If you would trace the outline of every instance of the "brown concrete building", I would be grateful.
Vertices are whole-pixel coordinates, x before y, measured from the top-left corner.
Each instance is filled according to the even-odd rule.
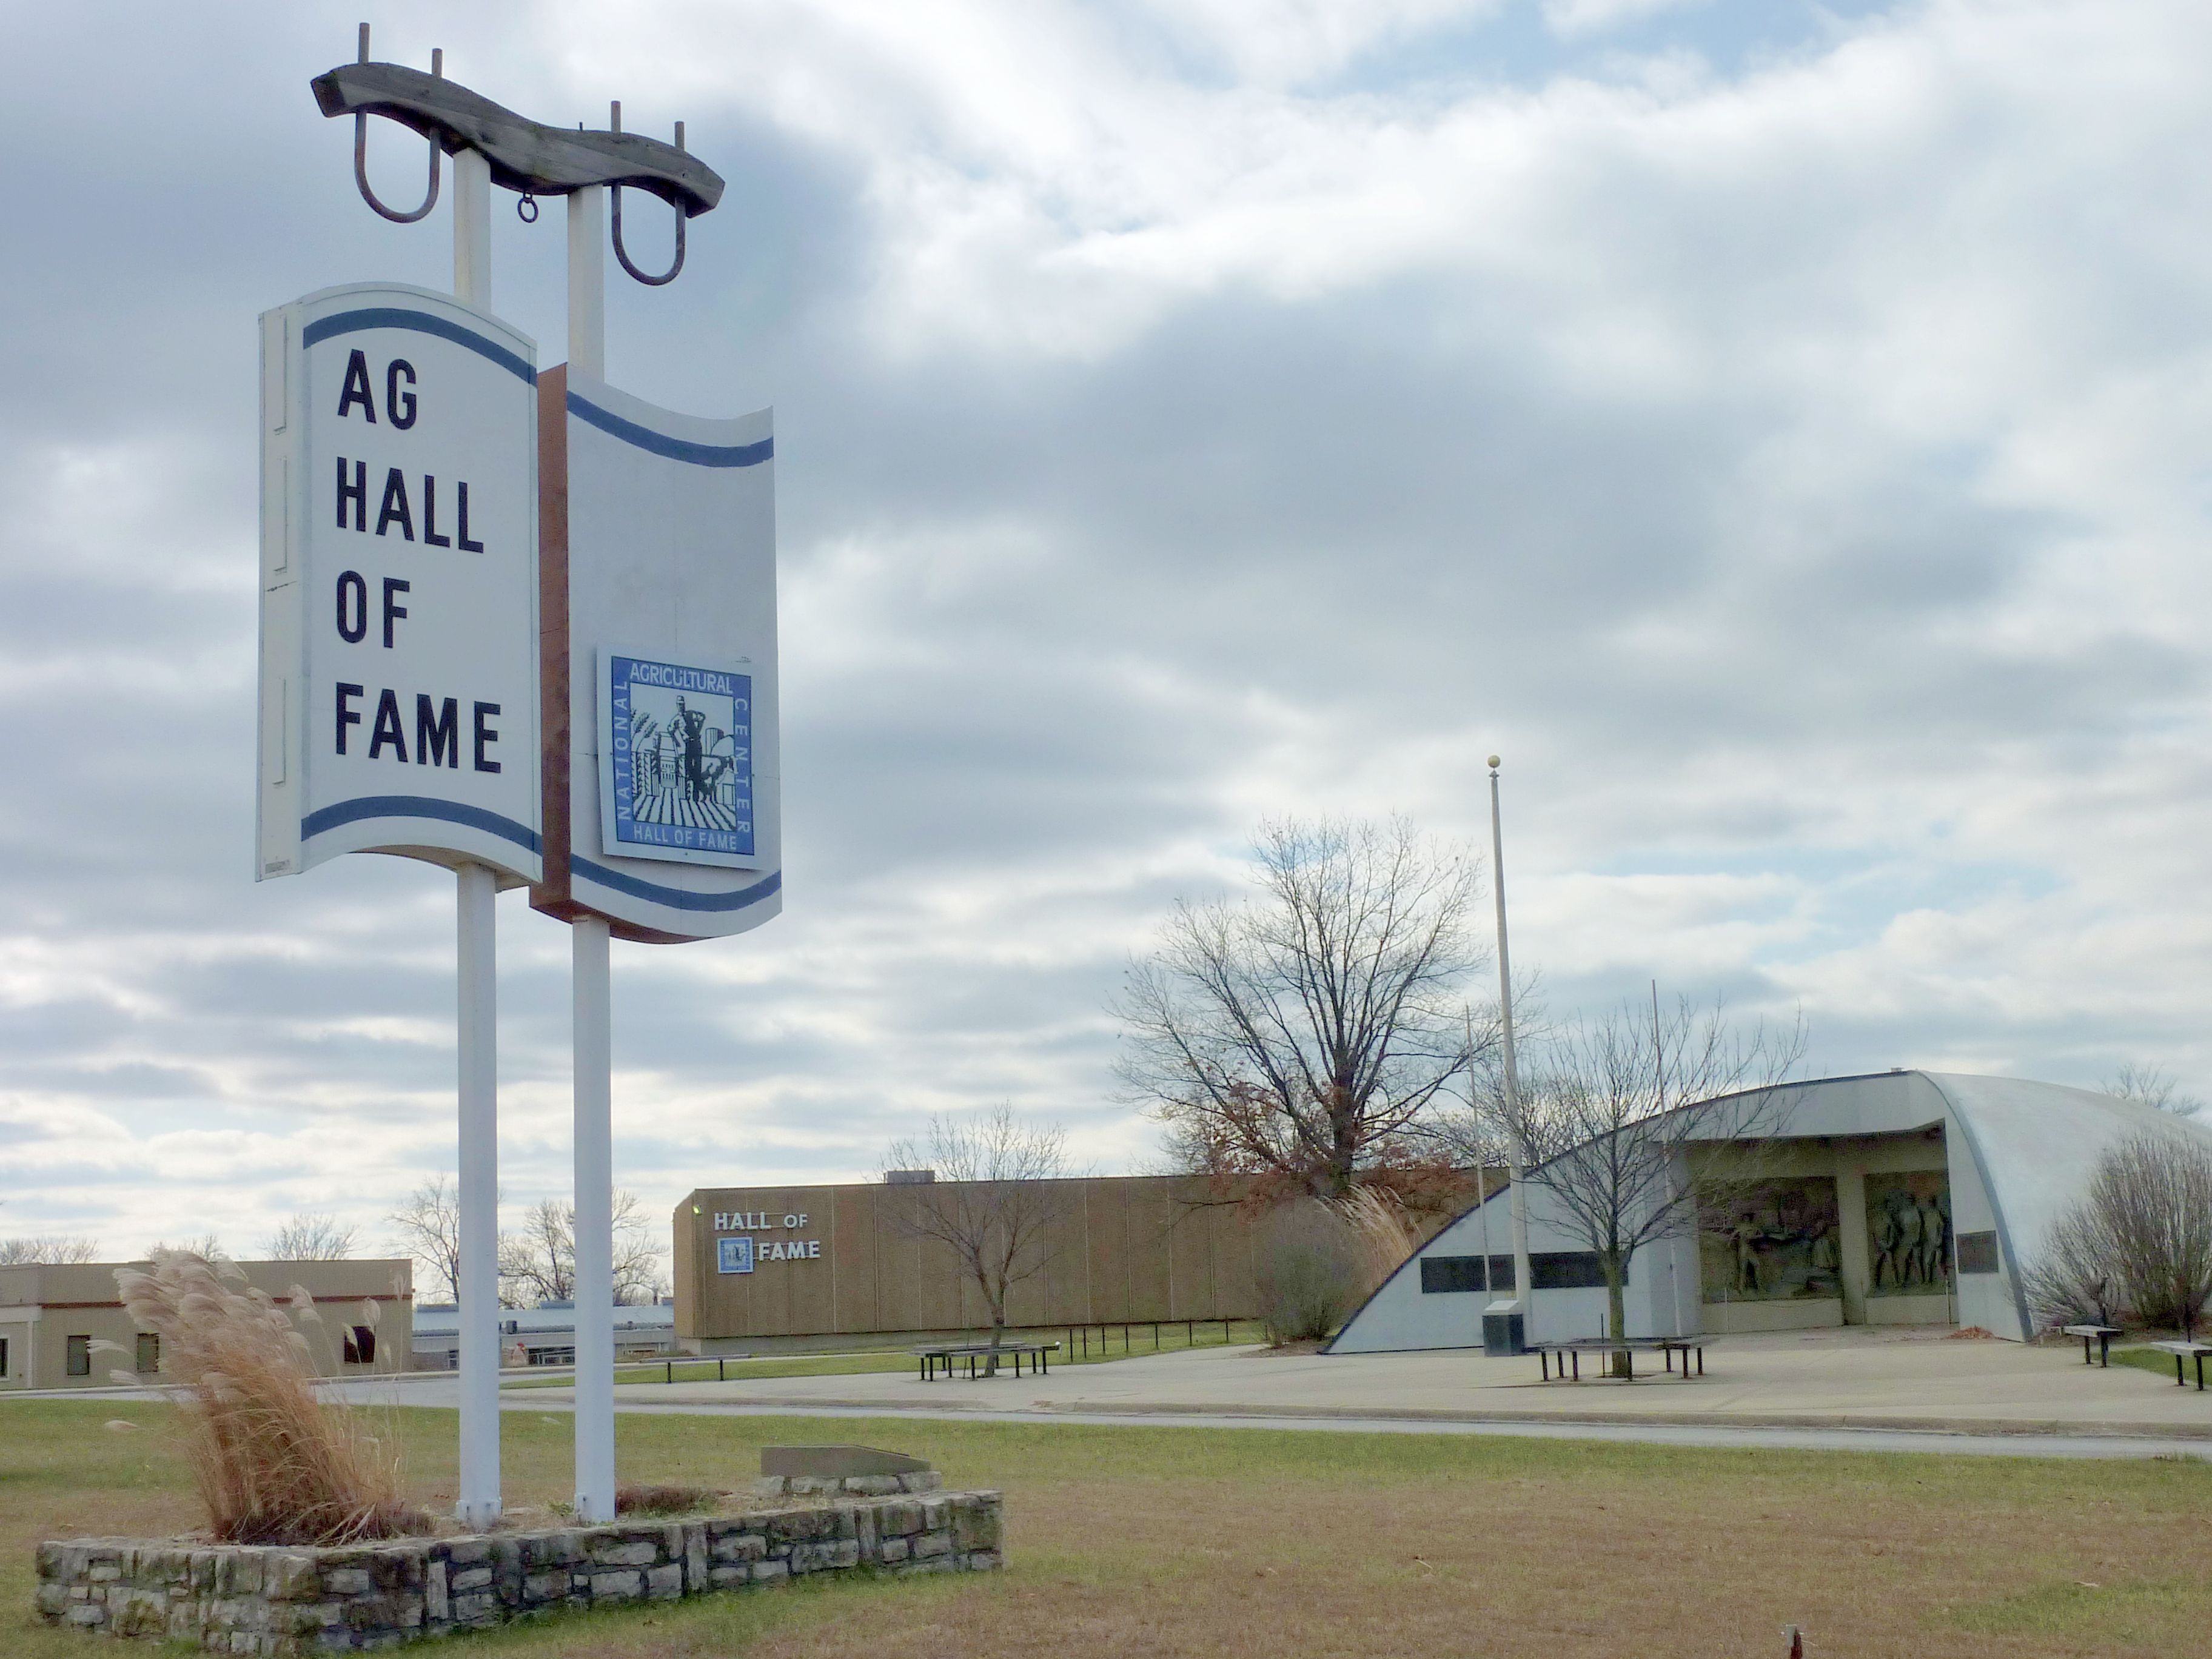
[[[166,1380],[158,1339],[137,1328],[122,1306],[114,1276],[118,1267],[143,1264],[113,1262],[62,1265],[40,1264],[0,1267],[0,1391],[113,1387],[118,1370],[154,1384]],[[248,1283],[281,1298],[300,1285],[312,1295],[322,1322],[299,1322],[319,1374],[334,1377],[408,1370],[411,1347],[411,1263],[402,1259],[353,1261],[240,1262]],[[122,1354],[94,1348],[101,1340],[118,1346]],[[373,1324],[363,1304],[375,1306]]]
[[[687,1350],[708,1352],[792,1345],[796,1339],[975,1330],[989,1317],[979,1291],[947,1246],[916,1237],[902,1207],[915,1202],[913,1188],[871,1184],[699,1190],[678,1205],[673,1219],[676,1335]],[[1222,1201],[1203,1176],[1081,1178],[1037,1183],[1050,1194],[1046,1267],[1011,1291],[1008,1322],[1018,1327],[1244,1318],[1255,1314],[1249,1225],[1238,1206]]]

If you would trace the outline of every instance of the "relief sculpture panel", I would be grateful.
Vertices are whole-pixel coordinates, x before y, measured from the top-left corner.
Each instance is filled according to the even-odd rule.
[[[1952,1246],[1951,1210],[1947,1175],[1940,1170],[1867,1176],[1866,1206],[1869,1238],[1869,1294],[1876,1296],[1945,1294],[1951,1289]]]
[[[1797,1298],[1834,1298],[1840,1295],[1840,1252],[1837,1187],[1832,1176],[1779,1178],[1710,1199],[1700,1211],[1700,1259],[1703,1299],[1714,1303]]]

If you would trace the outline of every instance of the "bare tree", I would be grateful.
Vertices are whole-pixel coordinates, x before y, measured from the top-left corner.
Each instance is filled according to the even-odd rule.
[[[571,1302],[575,1301],[574,1212],[573,1205],[549,1198],[531,1207],[520,1229],[501,1238],[501,1273],[517,1303]],[[666,1279],[648,1220],[635,1194],[619,1190],[612,1200],[614,1300],[617,1306],[650,1302],[659,1295]]]
[[[1771,1176],[1756,1146],[1784,1131],[1796,1100],[1788,1086],[1806,1048],[1802,1018],[1785,1027],[1734,1025],[1719,1000],[1703,1009],[1683,999],[1662,1014],[1656,993],[1649,1008],[1628,1002],[1605,1017],[1565,1027],[1535,1050],[1510,1109],[1498,1089],[1497,1111],[1528,1150],[1528,1184],[1549,1196],[1562,1228],[1598,1258],[1607,1286],[1610,1334],[1625,1336],[1625,1284],[1637,1252],[1662,1240],[1697,1234],[1702,1205],[1720,1206]]]
[[[264,1240],[262,1249],[269,1260],[299,1261],[343,1260],[352,1256],[358,1237],[356,1228],[323,1212],[301,1212],[291,1216]]]
[[[418,1186],[386,1220],[394,1231],[399,1249],[416,1263],[418,1279],[447,1303],[457,1304],[461,1267],[459,1188],[441,1174]]]
[[[98,1241],[88,1237],[48,1235],[0,1239],[0,1267],[27,1265],[74,1265],[97,1261],[99,1255]]]
[[[1126,1028],[1120,1073],[1128,1093],[1166,1127],[1170,1155],[1181,1168],[1217,1175],[1243,1174],[1326,1200],[1344,1197],[1364,1170],[1428,1161],[1435,1155],[1417,1132],[1472,1058],[1468,981],[1487,960],[1472,921],[1483,888],[1480,862],[1467,854],[1436,848],[1401,818],[1383,824],[1284,820],[1262,824],[1254,852],[1260,892],[1246,901],[1179,902],[1152,957],[1132,965],[1114,1010]],[[1493,1022],[1475,1025],[1486,1052]]]
[[[162,1252],[171,1250],[198,1257],[210,1262],[232,1259],[217,1234],[211,1231],[173,1244],[162,1240],[154,1242],[144,1254],[146,1259],[154,1258]]]
[[[2183,1092],[2175,1077],[2156,1066],[2139,1066],[2130,1060],[2121,1064],[2112,1077],[2101,1085],[2103,1092],[2116,1097],[2137,1102],[2181,1118],[2195,1118],[2206,1110],[2206,1103],[2200,1097]]]
[[[2193,1132],[2179,1128],[2134,1134],[2101,1153],[2083,1199],[2062,1218],[2040,1261],[2027,1273],[2026,1287],[2039,1315],[2060,1324],[2093,1306],[2099,1323],[2118,1324],[2123,1313],[2147,1325],[2172,1327],[2190,1340],[2212,1296],[2212,1143]]]
[[[2127,1314],[2120,1269],[2108,1237],[2087,1205],[2077,1204],[2063,1215],[2054,1226],[2039,1258],[2025,1267],[2020,1285],[2039,1329],[2051,1329],[2075,1323],[2118,1328]]]
[[[890,1146],[886,1168],[933,1170],[935,1179],[892,1186],[894,1222],[907,1236],[946,1247],[981,1294],[989,1315],[994,1350],[1003,1341],[1010,1290],[1047,1268],[1057,1252],[1053,1232],[1066,1207],[1066,1188],[1057,1183],[1068,1175],[1064,1132],[1057,1127],[1031,1127],[1003,1105],[979,1115],[933,1117],[926,1139],[902,1139]]]

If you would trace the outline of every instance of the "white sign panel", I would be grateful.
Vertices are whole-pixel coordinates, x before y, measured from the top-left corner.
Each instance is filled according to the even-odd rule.
[[[447,295],[410,287],[379,283],[327,289],[263,316],[263,463],[260,737],[257,878],[296,874],[343,852],[374,851],[490,866],[514,884],[542,874],[538,730],[535,346],[525,336]]]
[[[548,871],[532,902],[555,915],[601,914],[622,936],[667,942],[740,933],[780,913],[781,889],[772,421],[766,411],[727,421],[679,416],[558,368],[544,377],[540,464],[549,479],[566,478],[562,509],[548,506],[544,564],[550,636],[559,632],[552,611],[566,611],[566,647],[548,653],[567,665],[568,685],[546,684]]]

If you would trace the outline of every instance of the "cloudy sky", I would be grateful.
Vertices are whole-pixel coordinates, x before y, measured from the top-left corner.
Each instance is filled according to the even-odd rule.
[[[777,410],[788,889],[783,918],[735,941],[615,951],[617,1176],[661,1213],[693,1185],[860,1176],[931,1113],[999,1103],[1065,1123],[1102,1171],[1142,1163],[1153,1131],[1113,1096],[1110,992],[1175,896],[1224,890],[1263,813],[1407,814],[1447,838],[1484,830],[1482,755],[1504,754],[1516,951],[1560,1012],[1661,986],[1808,1017],[1819,1072],[1917,1065],[2092,1083],[2132,1059],[2212,1091],[2205,890],[2212,400],[2212,8],[2186,0],[1203,0],[375,6],[376,56],[428,64],[537,118],[687,131],[731,185],[670,289],[610,281],[609,377],[647,399],[707,415]],[[317,116],[306,80],[352,54],[357,7],[4,3],[0,224],[0,1231],[90,1233],[115,1255],[211,1227],[243,1254],[289,1211],[329,1209],[364,1229],[453,1158],[453,881],[431,867],[364,856],[259,886],[252,882],[257,313],[337,281],[451,282],[448,218],[392,227],[353,193],[348,125]],[[567,932],[511,895],[501,901],[502,1184],[517,1205],[567,1187]],[[527,228],[496,198],[494,307],[562,359],[561,215]],[[420,188],[420,143],[387,129],[371,157],[393,197]]]

